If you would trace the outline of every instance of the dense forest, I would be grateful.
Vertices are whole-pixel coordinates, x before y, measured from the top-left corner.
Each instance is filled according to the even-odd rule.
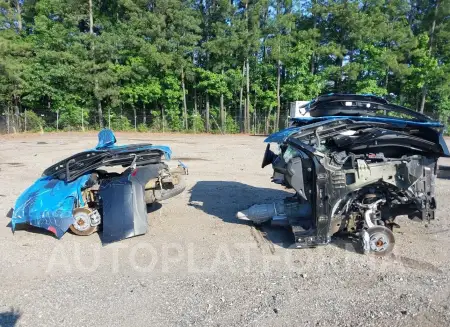
[[[324,93],[369,93],[383,96],[391,101],[445,120],[450,116],[450,0],[32,0],[0,0],[0,113],[10,130],[33,130],[37,128],[75,130],[108,127],[119,129],[210,132],[268,132],[285,126],[289,101],[308,100]]]

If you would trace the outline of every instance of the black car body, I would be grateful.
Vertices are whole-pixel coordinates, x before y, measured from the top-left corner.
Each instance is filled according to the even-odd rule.
[[[395,241],[392,229],[397,225],[394,221],[397,216],[406,215],[412,219],[431,220],[435,218],[436,201],[435,196],[435,184],[438,157],[450,156],[443,137],[443,125],[423,115],[374,96],[337,94],[319,97],[306,105],[309,117],[294,119],[290,128],[270,135],[265,141],[279,143],[279,153],[275,154],[268,144],[262,166],[272,164],[274,172],[273,181],[295,190],[295,195],[281,202],[268,205],[257,205],[238,213],[237,217],[259,223],[270,220],[274,222],[286,222],[292,227],[297,247],[312,247],[329,243],[333,234],[345,232],[359,236],[364,250],[382,255],[391,252]]]

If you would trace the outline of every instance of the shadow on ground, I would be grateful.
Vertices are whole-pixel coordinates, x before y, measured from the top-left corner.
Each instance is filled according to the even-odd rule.
[[[261,188],[252,186],[238,182],[230,181],[199,181],[191,188],[189,205],[203,211],[209,215],[214,216],[222,220],[226,223],[239,224],[243,224],[253,226],[254,223],[238,220],[235,216],[238,211],[246,209],[254,204],[271,203],[289,196],[292,196],[292,192],[268,188]],[[269,224],[264,224],[255,228],[263,237],[273,243],[286,248],[291,247],[294,242],[293,234],[290,228],[274,227]]]
[[[16,325],[22,314],[20,311],[14,308],[12,308],[8,311],[4,312],[0,312],[0,327],[11,327],[16,326]]]
[[[353,253],[361,254],[364,253],[361,242],[360,241],[356,236],[348,234],[336,234],[338,235],[333,235],[331,241],[329,245],[331,245],[346,251]]]
[[[156,203],[147,204],[146,207],[147,214],[150,214],[159,210],[162,206],[162,204],[158,202],[154,202]]]
[[[235,217],[237,211],[246,209],[250,206],[254,204],[271,203],[275,201],[292,195],[292,192],[267,188],[254,187],[243,183],[231,181],[199,181],[191,188],[189,205],[203,211],[208,214],[221,219],[227,223],[245,223]]]
[[[190,198],[189,205],[205,212],[222,220],[226,223],[241,224],[247,225],[253,229],[251,232],[257,242],[261,236],[272,243],[284,248],[295,248],[295,239],[290,227],[271,226],[269,222],[256,226],[251,222],[239,220],[235,217],[237,211],[246,209],[254,204],[271,203],[293,195],[293,192],[268,188],[261,188],[252,186],[238,182],[230,181],[201,181],[196,183],[190,191]],[[333,238],[331,244],[344,250],[356,253],[361,253],[360,244],[356,238],[346,235],[338,235]]]

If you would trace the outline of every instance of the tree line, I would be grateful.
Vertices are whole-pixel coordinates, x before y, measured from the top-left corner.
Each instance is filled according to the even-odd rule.
[[[450,1],[446,0],[0,0],[0,112],[41,120],[32,114],[46,112],[54,120],[46,122],[49,127],[70,128],[100,128],[106,125],[125,130],[137,126],[143,130],[250,132],[258,125],[266,132],[278,129],[284,122],[289,101],[308,100],[324,93],[369,93],[387,97],[390,101],[446,119],[450,112]]]

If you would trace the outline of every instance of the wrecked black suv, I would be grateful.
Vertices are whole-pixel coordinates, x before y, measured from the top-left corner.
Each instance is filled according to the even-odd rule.
[[[339,232],[357,236],[364,252],[383,256],[392,251],[395,241],[392,229],[399,226],[394,222],[397,216],[406,215],[411,219],[430,220],[435,218],[436,201],[434,192],[438,157],[450,156],[442,134],[444,127],[440,122],[433,121],[428,117],[403,107],[392,104],[381,98],[368,95],[351,95],[338,94],[319,97],[304,106],[308,116],[292,119],[292,126],[269,136],[265,141],[269,143],[265,152],[262,167],[272,164],[274,172],[272,181],[294,189],[296,193],[283,201],[270,204],[255,205],[246,210],[237,213],[238,218],[252,221],[258,224],[268,221],[273,223],[290,225],[295,236],[296,246],[300,248],[312,247],[329,243],[332,235]],[[279,151],[277,155],[269,149],[271,141],[279,144]]]

